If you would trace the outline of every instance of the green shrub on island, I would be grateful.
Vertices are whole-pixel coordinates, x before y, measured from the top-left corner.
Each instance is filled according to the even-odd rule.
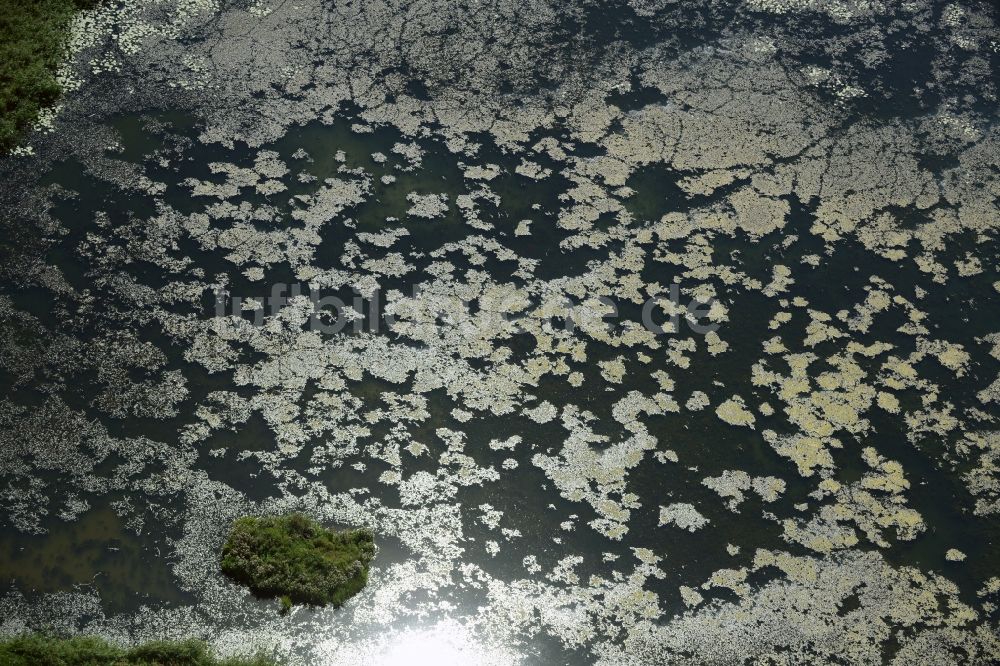
[[[0,22],[0,153],[14,147],[22,134],[36,118],[40,110],[55,103],[61,92],[55,73],[65,53],[71,19],[77,10],[93,6],[96,0],[47,0],[13,1],[1,1]]]
[[[366,586],[369,566],[375,552],[373,535],[370,529],[330,530],[300,513],[275,517],[246,517],[236,520],[222,551],[221,565],[223,573],[248,586],[257,596],[270,598],[281,597],[283,612],[287,612],[293,603],[338,606]]]
[[[100,638],[89,636],[62,638],[36,634],[29,634],[0,640],[0,663],[4,666],[274,666],[277,662],[264,656],[223,658],[215,657],[204,642],[195,640],[175,641],[157,641],[130,648],[119,647]]]

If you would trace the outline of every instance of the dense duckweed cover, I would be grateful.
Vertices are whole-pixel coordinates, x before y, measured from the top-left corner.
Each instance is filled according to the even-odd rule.
[[[244,517],[236,520],[222,551],[222,569],[224,573],[248,586],[257,595],[267,597],[282,597],[283,608],[287,610],[292,602],[338,606],[362,589],[367,582],[369,564],[375,551],[372,531],[368,529],[330,530],[300,513],[286,516],[266,517]]]
[[[39,635],[24,635],[0,641],[0,664],[7,666],[273,666],[276,662],[263,656],[223,658],[215,657],[203,642],[195,640],[173,641],[155,641],[131,648],[118,647],[100,638],[89,636],[62,638]]]
[[[92,0],[34,0],[30,1],[2,0],[0,4],[0,152],[12,148],[20,135],[36,117],[40,109],[52,104],[62,92],[55,73],[68,39],[68,26],[73,15],[77,10],[93,5]]]

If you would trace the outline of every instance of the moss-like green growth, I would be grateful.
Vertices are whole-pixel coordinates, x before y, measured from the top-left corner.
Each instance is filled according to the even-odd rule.
[[[286,612],[292,603],[338,606],[362,589],[367,582],[369,565],[375,551],[372,531],[368,529],[333,531],[300,514],[275,517],[244,517],[235,521],[228,539],[223,547],[221,565],[224,573],[247,586],[256,594],[263,597],[288,597],[282,604]]]
[[[96,0],[0,0],[0,154],[15,146],[20,135],[38,115],[39,110],[54,103],[61,91],[55,75],[66,46],[70,21],[77,10],[92,6]]]
[[[194,640],[180,641],[156,641],[132,648],[121,648],[99,638],[83,636],[62,638],[30,634],[7,639],[0,642],[0,663],[4,666],[274,666],[277,662],[264,656],[245,658],[216,658],[203,642]]]

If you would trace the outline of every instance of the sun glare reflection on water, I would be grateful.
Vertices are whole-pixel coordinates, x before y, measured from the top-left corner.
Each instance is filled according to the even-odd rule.
[[[469,645],[463,645],[458,642],[458,637],[438,631],[404,632],[376,662],[380,666],[453,666],[480,664],[480,654]]]
[[[376,646],[366,645],[363,656],[344,649],[335,650],[338,656],[334,664],[367,664],[373,666],[515,666],[522,661],[507,649],[497,646],[489,646],[476,639],[466,627],[457,622],[447,621],[428,627],[408,629],[387,637]]]

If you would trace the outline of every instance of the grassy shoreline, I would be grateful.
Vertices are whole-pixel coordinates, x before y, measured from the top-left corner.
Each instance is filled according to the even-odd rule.
[[[28,634],[0,640],[0,664],[7,666],[251,666],[275,666],[278,662],[265,656],[221,658],[214,655],[204,642],[196,640],[172,641],[158,641],[127,648],[115,645],[101,638],[90,636],[81,636],[61,638],[37,634]]]
[[[76,12],[94,6],[98,0],[0,0],[0,153],[13,149],[43,109],[54,104],[62,92],[55,75],[65,53],[71,21]]]

